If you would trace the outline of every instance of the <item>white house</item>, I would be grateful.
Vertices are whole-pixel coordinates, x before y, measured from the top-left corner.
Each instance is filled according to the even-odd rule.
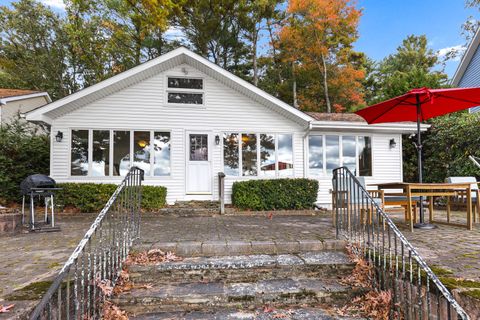
[[[452,80],[452,85],[455,87],[480,87],[480,52],[479,48],[480,44],[480,27],[475,34],[464,54],[459,64]],[[480,112],[480,106],[469,109],[471,112]]]
[[[230,201],[232,182],[241,180],[286,177],[306,177],[318,179],[320,183],[318,202],[322,205],[330,205],[331,169],[344,165],[354,170],[356,174],[366,176],[368,183],[402,180],[402,145],[401,134],[415,132],[415,123],[401,123],[370,125],[354,114],[303,113],[185,48],[180,48],[71,95],[28,113],[26,120],[51,124],[51,176],[59,182],[118,182],[132,164],[145,169],[145,184],[162,185],[168,188],[167,202],[172,203],[178,200],[218,200],[218,172],[225,172],[226,202]]]
[[[47,92],[42,92],[30,90],[0,88],[0,123],[8,123],[18,118],[18,116],[26,113],[36,108],[51,102],[51,100]]]

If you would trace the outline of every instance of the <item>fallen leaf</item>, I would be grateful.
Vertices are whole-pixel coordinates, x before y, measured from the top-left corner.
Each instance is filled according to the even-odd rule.
[[[6,306],[0,305],[0,313],[6,313],[12,310],[15,305],[16,304],[10,304],[12,305],[8,305]]]

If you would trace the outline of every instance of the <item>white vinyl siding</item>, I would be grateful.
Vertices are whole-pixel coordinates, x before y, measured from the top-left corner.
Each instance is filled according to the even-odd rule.
[[[71,129],[158,131],[171,131],[171,175],[162,177],[145,177],[145,184],[163,185],[168,188],[167,202],[186,199],[185,190],[185,132],[190,131],[209,133],[212,140],[217,134],[221,136],[223,132],[265,132],[267,127],[269,133],[282,133],[293,134],[294,170],[296,177],[303,177],[303,142],[304,128],[292,121],[212,78],[198,71],[191,66],[184,64],[171,69],[74,111],[54,120],[51,132],[63,131],[64,135],[62,142],[52,142],[51,176],[59,182],[68,181],[85,181],[118,183],[122,177],[73,177],[69,175],[70,166],[69,145]],[[204,107],[200,108],[196,105],[184,105],[180,108],[165,103],[165,87],[166,76],[184,76],[182,68],[188,70],[189,77],[204,78]],[[222,145],[212,144],[212,170],[213,198],[217,199],[217,173],[223,171]],[[228,177],[225,184],[227,201],[230,201],[232,183],[246,177]]]

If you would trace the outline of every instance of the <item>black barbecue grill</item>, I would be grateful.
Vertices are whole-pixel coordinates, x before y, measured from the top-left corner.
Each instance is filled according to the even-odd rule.
[[[36,230],[53,231],[59,230],[59,228],[55,227],[54,208],[54,198],[55,192],[62,189],[56,186],[55,180],[45,175],[39,174],[35,174],[29,176],[22,181],[20,185],[21,192],[23,197],[22,202],[22,221],[25,225],[25,201],[28,196],[30,199],[30,217],[29,226],[32,231]],[[35,199],[44,200],[45,208],[45,216],[42,224],[35,223]],[[51,209],[51,219],[48,218],[48,208],[49,204]]]

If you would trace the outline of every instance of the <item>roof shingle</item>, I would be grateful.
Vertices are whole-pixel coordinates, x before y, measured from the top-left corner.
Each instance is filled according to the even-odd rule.
[[[18,96],[33,94],[35,93],[39,93],[40,91],[29,90],[19,89],[14,89],[0,88],[0,99],[5,98],[13,97]]]
[[[355,122],[366,122],[362,117],[356,114],[352,113],[330,113],[310,112],[306,112],[307,114],[313,118],[318,121],[334,121]]]

